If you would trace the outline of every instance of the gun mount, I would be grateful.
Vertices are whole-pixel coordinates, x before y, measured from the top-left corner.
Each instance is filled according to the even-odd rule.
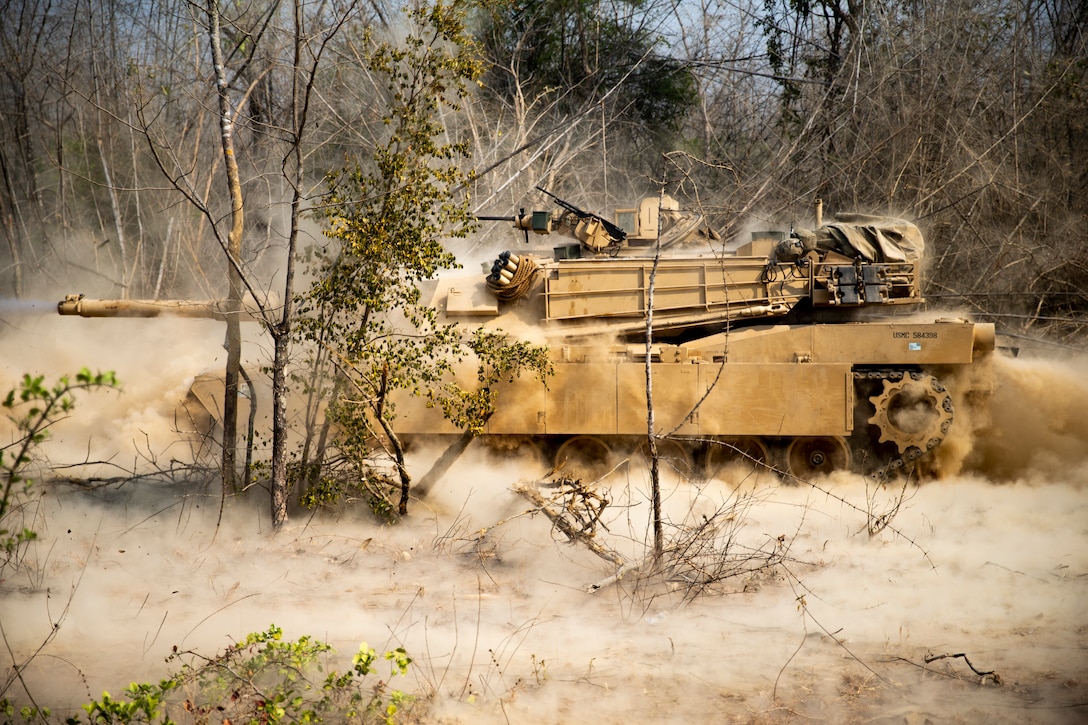
[[[659,239],[662,250],[695,241],[716,240],[721,238],[707,224],[703,214],[689,210],[682,210],[678,202],[670,196],[644,198],[637,207],[616,209],[614,221],[592,212],[584,210],[538,186],[539,191],[554,200],[559,208],[553,211],[534,211],[528,214],[523,208],[514,216],[476,216],[481,220],[513,222],[514,228],[524,232],[527,244],[530,231],[537,235],[560,234],[576,239],[579,243],[556,247],[556,255],[568,258],[599,255],[614,256],[636,253],[656,246]]]

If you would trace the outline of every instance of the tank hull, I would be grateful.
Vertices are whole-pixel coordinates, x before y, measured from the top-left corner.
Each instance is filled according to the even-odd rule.
[[[983,406],[992,389],[991,357],[994,349],[993,325],[951,319],[907,322],[893,321],[811,325],[764,325],[706,337],[678,345],[652,345],[650,365],[655,434],[680,440],[692,465],[704,468],[724,444],[760,451],[764,461],[791,475],[806,476],[839,467],[875,474],[890,466],[899,467],[937,446],[948,432],[953,409]],[[496,411],[487,423],[480,442],[498,451],[520,451],[526,442],[539,451],[546,465],[564,466],[564,444],[575,438],[595,437],[613,462],[638,451],[648,437],[645,345],[576,345],[553,347],[553,374],[544,382],[527,377],[497,386]],[[398,431],[407,438],[461,433],[437,412],[407,399],[398,415]],[[880,419],[881,407],[894,407],[910,376],[945,389],[919,402],[925,423],[899,422],[893,409]],[[894,388],[890,395],[884,391],[884,380]]]

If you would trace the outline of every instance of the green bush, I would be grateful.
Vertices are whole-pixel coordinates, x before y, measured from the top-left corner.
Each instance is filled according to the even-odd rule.
[[[68,717],[66,725],[169,725],[223,723],[258,725],[320,723],[324,722],[395,725],[415,704],[415,697],[390,687],[385,679],[369,685],[364,679],[375,672],[378,654],[363,642],[346,672],[331,671],[323,675],[332,647],[305,635],[294,641],[283,641],[282,629],[272,624],[266,631],[252,633],[214,658],[175,648],[166,661],[181,663],[177,672],[158,683],[132,683],[118,699],[107,693],[83,706],[85,716]],[[6,722],[16,722],[17,714],[25,722],[51,722],[51,710],[25,707],[19,711],[6,699],[1,699],[0,712]],[[389,678],[406,675],[412,660],[402,647],[385,652],[384,659],[389,662]]]

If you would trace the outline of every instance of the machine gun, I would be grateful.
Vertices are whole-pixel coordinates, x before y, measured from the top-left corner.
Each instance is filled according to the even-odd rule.
[[[536,189],[551,198],[562,208],[577,218],[578,222],[573,225],[575,236],[581,240],[587,246],[597,251],[610,247],[620,247],[626,239],[627,232],[615,224],[597,215],[579,208],[537,185]]]
[[[518,215],[512,216],[475,215],[478,221],[503,221],[512,222],[515,228],[523,230],[525,234],[525,243],[528,244],[528,234],[530,230],[540,234],[551,233],[551,220],[549,212],[540,212],[534,211],[531,216],[527,215],[525,209],[521,208]]]
[[[628,236],[627,232],[616,224],[596,214],[581,209],[538,186],[536,188],[554,200],[562,210],[554,212],[544,211],[534,211],[528,214],[523,207],[515,216],[491,216],[479,215],[475,218],[481,221],[507,221],[513,223],[514,227],[524,231],[526,244],[530,230],[535,234],[544,235],[554,232],[570,234],[576,238],[586,247],[594,252],[608,251],[612,253],[624,246]]]

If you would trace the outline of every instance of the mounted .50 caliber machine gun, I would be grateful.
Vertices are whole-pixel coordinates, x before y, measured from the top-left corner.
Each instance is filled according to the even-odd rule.
[[[579,244],[556,247],[556,256],[562,258],[580,258],[583,254],[616,256],[655,246],[660,238],[662,249],[700,239],[720,239],[719,235],[707,227],[703,214],[681,209],[677,201],[669,196],[643,198],[638,207],[615,209],[615,222],[579,207],[538,186],[537,190],[554,200],[560,208],[553,211],[535,211],[528,213],[523,209],[515,216],[476,216],[483,221],[511,221],[515,228],[525,232],[525,242],[529,241],[529,232],[539,235],[558,233],[578,239]]]

